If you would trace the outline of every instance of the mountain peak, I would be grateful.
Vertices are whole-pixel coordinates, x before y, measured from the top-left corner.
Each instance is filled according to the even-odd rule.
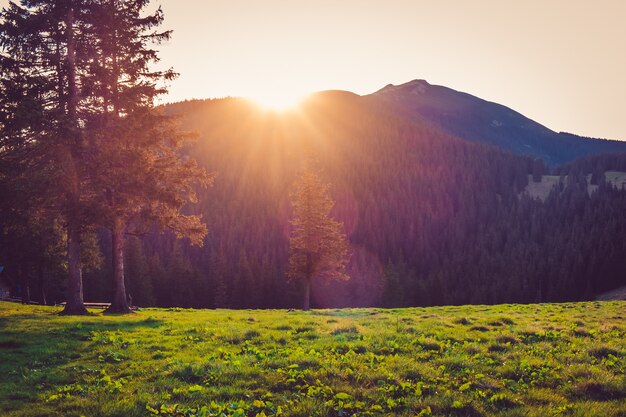
[[[543,159],[549,165],[557,165],[566,163],[580,157],[594,153],[623,152],[626,148],[626,142],[599,141],[558,133],[501,104],[490,102],[475,96],[440,85],[433,85],[422,79],[416,79],[399,85],[390,84],[370,95],[379,100],[395,112],[419,123],[426,121],[449,134],[467,140],[497,146],[511,152]]]
[[[416,95],[421,94],[425,92],[427,88],[431,86],[426,80],[420,79],[416,79],[411,81],[398,85],[389,84],[383,88],[374,93],[377,95],[381,94],[396,93],[400,92],[400,93]]]
[[[411,87],[409,86],[423,85],[428,86],[430,85],[427,80],[421,79],[415,79],[400,85],[400,86]]]

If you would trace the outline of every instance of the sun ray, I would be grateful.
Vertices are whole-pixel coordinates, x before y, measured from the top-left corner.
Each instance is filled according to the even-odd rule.
[[[309,94],[295,91],[285,90],[281,91],[275,90],[270,91],[261,91],[248,95],[249,99],[264,109],[267,110],[279,112],[283,112],[296,109]]]

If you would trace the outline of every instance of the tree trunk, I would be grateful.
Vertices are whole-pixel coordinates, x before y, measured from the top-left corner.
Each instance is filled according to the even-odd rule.
[[[68,91],[67,104],[67,111],[72,129],[78,128],[77,118],[78,96],[76,77],[76,43],[74,35],[74,10],[70,7],[66,16],[66,32],[67,50],[66,54],[67,72]]]
[[[120,218],[116,218],[111,231],[112,241],[112,248],[114,291],[113,299],[111,304],[105,313],[127,314],[132,313],[128,301],[125,287],[124,268],[124,250],[125,228],[125,224]]]
[[[31,300],[30,299],[30,286],[28,270],[27,268],[25,272],[23,267],[20,267],[18,271],[19,277],[22,287],[22,300],[21,300],[23,304],[29,304]]]
[[[39,264],[38,269],[38,277],[40,292],[40,299],[41,305],[47,305],[47,304],[44,281],[45,283],[44,274],[44,266],[41,264]]]
[[[303,306],[303,310],[306,311],[310,310],[310,296],[311,278],[306,276],[305,283],[304,299]]]
[[[67,232],[68,234],[68,279],[67,298],[65,307],[61,314],[68,315],[84,315],[89,314],[84,305],[83,294],[82,272],[81,265],[81,243],[80,230],[75,221],[68,220]]]
[[[66,55],[68,88],[67,106],[68,124],[68,134],[74,137],[75,141],[73,152],[69,152],[63,159],[67,164],[69,189],[67,194],[68,206],[67,222],[68,254],[68,282],[66,306],[61,314],[68,315],[84,315],[89,313],[84,306],[81,263],[81,227],[78,214],[80,201],[80,180],[76,164],[75,155],[81,146],[78,132],[77,113],[78,94],[76,84],[76,64],[74,30],[74,10],[69,8],[66,19],[67,57]]]

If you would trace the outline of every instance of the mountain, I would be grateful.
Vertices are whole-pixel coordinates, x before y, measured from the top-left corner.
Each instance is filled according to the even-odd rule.
[[[626,158],[615,153],[614,159],[592,159],[581,165],[561,167],[553,190],[540,200],[525,192],[531,180],[548,172],[546,166],[532,157],[514,154],[496,146],[457,137],[417,112],[409,117],[385,99],[342,91],[326,91],[311,96],[298,111],[283,113],[265,111],[244,99],[197,100],[167,105],[165,111],[179,115],[182,127],[198,132],[198,141],[186,151],[208,170],[217,173],[214,187],[199,192],[199,203],[188,210],[202,214],[210,231],[203,247],[197,248],[168,236],[151,235],[129,241],[127,257],[127,285],[136,305],[253,308],[299,307],[301,287],[285,281],[290,225],[290,189],[305,159],[314,154],[317,166],[332,185],[332,194],[337,203],[331,214],[343,223],[351,247],[348,282],[315,282],[312,291],[313,307],[368,306],[404,306],[448,304],[526,302],[592,299],[594,295],[626,284],[626,193],[599,177],[595,171],[622,168]],[[86,299],[105,299],[108,286],[106,270],[85,275]],[[586,167],[596,173],[594,192],[589,194]],[[103,238],[104,254],[109,253],[107,240]]]
[[[455,129],[463,123],[471,125],[473,118],[464,114],[483,115],[481,120],[507,122],[512,132],[532,131],[556,148],[562,146],[547,129],[505,108],[457,92],[416,82],[410,86],[388,87],[385,92],[363,96],[344,91],[327,91],[314,94],[297,110],[284,113],[265,111],[247,100],[233,98],[189,101],[165,105],[163,111],[179,116],[182,129],[198,132],[198,140],[184,151],[216,176],[213,188],[198,190],[198,203],[187,207],[188,212],[201,214],[210,231],[202,247],[193,247],[169,234],[128,237],[125,269],[128,289],[135,305],[171,307],[291,308],[300,305],[301,286],[285,281],[291,217],[290,190],[305,160],[313,161],[331,187],[336,204],[331,214],[343,224],[350,243],[349,282],[314,282],[311,295],[313,307],[518,303],[593,299],[595,295],[626,285],[626,189],[620,185],[626,175],[626,154],[588,155],[551,170],[536,156],[516,153],[492,140],[470,140],[437,122],[437,114],[454,113]],[[106,259],[100,271],[85,271],[85,300],[109,301],[111,259]],[[8,262],[37,265],[12,244],[11,236],[0,234],[0,257]],[[30,280],[33,293],[41,293],[42,282],[53,279],[51,270]],[[99,240],[105,257],[111,253],[109,235],[102,233]],[[505,143],[518,144],[520,136],[511,135]],[[541,198],[535,198],[530,189],[541,188]],[[476,132],[487,128],[475,121]],[[440,99],[423,100],[425,93]],[[48,299],[62,297],[49,292]],[[37,269],[24,267],[28,274]],[[593,140],[575,139],[593,144]]]
[[[468,140],[494,145],[515,153],[543,159],[549,165],[554,166],[570,162],[580,157],[601,153],[618,152],[626,152],[626,142],[610,140],[586,138],[567,133],[557,133],[511,109],[502,105],[484,100],[477,97],[442,86],[432,85],[423,80],[415,80],[396,86],[390,84],[370,96],[382,101],[393,111],[410,119],[428,120],[439,128],[455,136]]]

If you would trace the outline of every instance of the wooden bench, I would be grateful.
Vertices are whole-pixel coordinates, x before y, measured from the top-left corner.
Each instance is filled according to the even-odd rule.
[[[111,303],[88,302],[87,302],[84,302],[83,305],[87,308],[95,308],[104,309],[108,308],[111,304]],[[64,307],[66,305],[66,301],[55,305],[58,306]],[[138,306],[130,306],[131,311],[132,310],[138,310]]]
[[[89,302],[85,302],[83,303],[86,308],[100,308],[105,309],[109,307],[111,303],[107,303]],[[66,305],[66,301],[58,304],[56,305],[64,307]]]

